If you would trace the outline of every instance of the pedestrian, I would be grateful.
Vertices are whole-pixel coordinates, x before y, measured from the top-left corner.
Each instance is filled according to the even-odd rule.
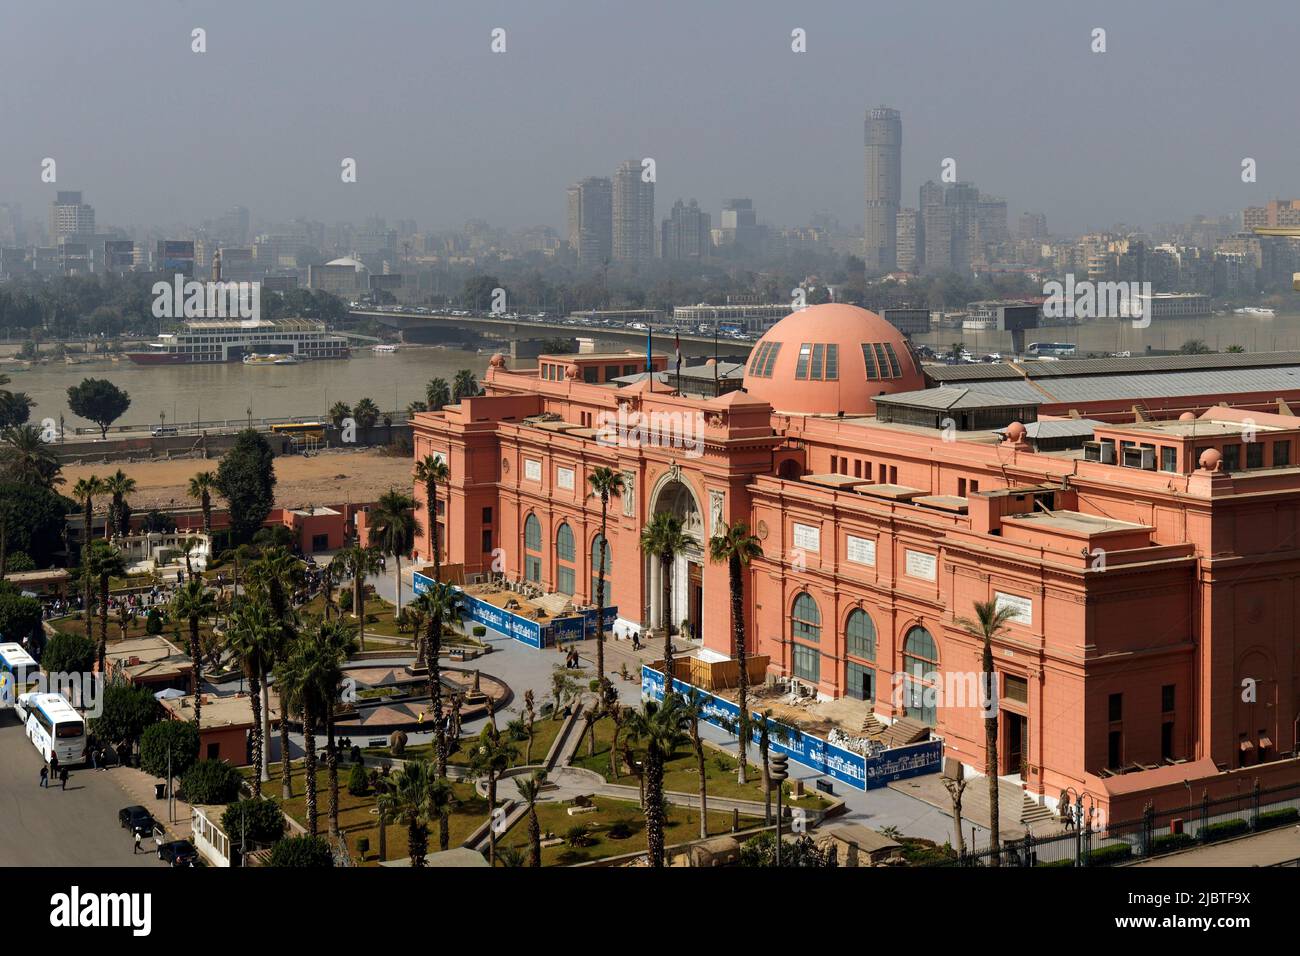
[[[43,764],[40,770],[40,787],[44,788],[48,788],[48,780],[49,770],[48,766]]]
[[[142,836],[138,828],[134,833],[134,840],[133,855],[138,854],[142,848]]]
[[[52,752],[49,767],[50,774],[53,775],[57,773],[59,768],[60,763],[58,759],[57,754]]]
[[[69,772],[66,766],[60,768],[59,777],[61,786],[61,790],[66,791],[66,786],[69,776]]]

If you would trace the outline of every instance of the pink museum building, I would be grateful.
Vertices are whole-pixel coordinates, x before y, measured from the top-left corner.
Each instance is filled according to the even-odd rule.
[[[835,303],[797,311],[770,329],[749,354],[741,387],[726,392],[706,371],[679,389],[675,373],[644,376],[645,357],[622,353],[541,356],[537,370],[513,371],[496,355],[484,379],[485,394],[415,419],[415,456],[445,455],[452,475],[438,515],[444,560],[478,573],[497,569],[587,603],[594,595],[601,510],[586,477],[601,465],[622,472],[627,493],[609,504],[609,604],[618,607],[618,636],[661,620],[660,564],[640,554],[639,534],[653,514],[668,511],[680,517],[691,543],[672,568],[672,620],[702,642],[702,657],[731,657],[727,569],[708,560],[707,542],[722,522],[746,522],[764,549],[746,580],[748,653],[768,656],[770,672],[794,678],[822,697],[870,700],[879,719],[917,718],[943,737],[945,756],[983,772],[983,716],[971,678],[981,672],[980,645],[959,623],[978,601],[995,600],[1015,613],[993,647],[999,699],[999,774],[1019,780],[1028,794],[1051,805],[1066,787],[1090,792],[1115,818],[1137,816],[1148,800],[1171,806],[1195,798],[1300,780],[1296,733],[1300,709],[1300,423],[1286,403],[1300,401],[1300,355],[1193,357],[1052,364],[1050,380],[1020,368],[922,367],[902,334],[874,313]],[[416,548],[430,558],[427,533]]]

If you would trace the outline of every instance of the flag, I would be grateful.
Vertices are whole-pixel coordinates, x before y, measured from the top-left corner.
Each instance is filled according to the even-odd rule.
[[[682,358],[680,338],[679,333],[675,332],[675,358],[676,374],[680,377],[682,365]]]
[[[647,322],[646,365],[646,372],[649,379],[649,387],[653,391],[654,371],[652,353],[652,328]]]

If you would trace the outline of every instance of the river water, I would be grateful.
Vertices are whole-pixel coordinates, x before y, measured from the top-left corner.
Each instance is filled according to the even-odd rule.
[[[491,353],[439,347],[404,347],[395,353],[377,354],[362,345],[350,359],[309,362],[288,366],[246,366],[241,363],[169,366],[139,366],[126,359],[81,361],[76,364],[50,363],[24,368],[11,361],[3,362],[3,371],[11,378],[10,390],[27,392],[37,403],[30,417],[33,423],[64,415],[67,429],[92,425],[67,410],[67,388],[87,377],[106,378],[129,393],[132,405],[117,424],[149,426],[159,423],[161,414],[167,423],[262,418],[323,416],[336,400],[352,405],[367,396],[383,410],[404,409],[411,401],[424,399],[427,381],[439,376],[451,383],[457,371],[468,367],[482,381]]]

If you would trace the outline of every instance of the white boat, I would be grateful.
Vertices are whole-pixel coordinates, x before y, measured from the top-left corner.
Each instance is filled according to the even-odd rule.
[[[244,355],[242,362],[246,365],[287,365],[298,364],[298,359],[293,354],[285,353],[278,353],[258,354]]]
[[[372,347],[373,352],[381,354],[388,354],[397,352],[399,347],[395,344],[377,344]]]
[[[1276,315],[1275,310],[1271,308],[1259,307],[1247,307],[1234,309],[1234,314],[1273,317]]]

